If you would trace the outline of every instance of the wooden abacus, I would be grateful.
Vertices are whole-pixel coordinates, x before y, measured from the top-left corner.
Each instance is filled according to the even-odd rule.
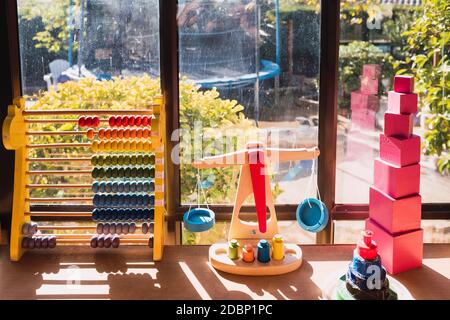
[[[124,245],[148,245],[153,247],[153,259],[157,261],[162,259],[164,242],[164,226],[165,204],[164,179],[164,147],[166,143],[165,111],[162,97],[156,97],[153,104],[143,110],[32,110],[25,108],[25,98],[15,99],[13,105],[8,106],[8,113],[3,125],[3,142],[6,149],[15,151],[14,188],[10,248],[10,259],[17,262],[28,248],[52,248],[58,245],[89,245],[94,248]],[[129,180],[125,182],[98,182],[95,189],[94,183],[54,184],[31,183],[31,177],[40,176],[63,176],[70,175],[90,178],[97,168],[96,174],[107,178],[122,171],[123,162],[114,169],[98,169],[99,157],[94,156],[96,152],[117,152],[114,161],[120,160],[120,153],[132,151],[139,152],[138,156],[131,154],[121,159],[133,158],[134,163],[129,166]],[[42,211],[32,210],[35,204],[79,204],[89,205],[96,201],[118,208],[108,212],[106,208],[105,214],[113,212],[106,220],[97,212],[97,220],[107,222],[96,226],[81,226],[45,225],[30,221],[35,217],[71,217],[76,218],[93,216],[95,211],[68,212]],[[99,186],[103,188],[116,188],[115,194],[110,195],[97,193],[93,196],[49,197],[30,197],[30,191],[36,189],[84,190],[93,188],[99,193]],[[151,130],[145,129],[118,130],[98,128],[111,122],[114,117],[151,120]],[[87,131],[52,131],[32,130],[37,124],[67,124],[78,123],[78,129],[89,127]],[[83,151],[85,156],[68,156],[68,151],[57,157],[43,157],[33,156],[32,150],[48,150],[57,148],[73,151]],[[76,169],[60,170],[41,170],[30,168],[49,163],[67,163]],[[33,137],[41,136],[64,137],[64,143],[33,143]],[[147,160],[146,156],[154,152],[153,167],[137,168],[136,161]],[[138,187],[140,194],[117,194],[119,187],[128,191]],[[59,231],[84,231],[79,234],[64,234]],[[114,230],[114,235],[104,235],[105,231]],[[140,174],[138,183],[133,182],[132,178]],[[124,206],[130,206],[134,209],[120,211]],[[87,142],[79,138],[87,135]],[[142,234],[132,234],[136,230],[140,230]],[[140,223],[130,222],[134,220],[147,222]],[[67,137],[73,138],[68,144]],[[120,216],[121,212],[129,216]],[[111,132],[116,132],[114,138]],[[129,221],[123,223],[123,218]],[[149,231],[154,234],[149,236]]]

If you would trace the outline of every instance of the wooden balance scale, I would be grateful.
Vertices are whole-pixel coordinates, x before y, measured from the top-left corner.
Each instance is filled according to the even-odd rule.
[[[217,156],[207,157],[193,164],[197,169],[216,168],[241,165],[237,194],[235,200],[228,240],[236,239],[242,244],[252,244],[256,253],[256,246],[259,240],[265,239],[270,242],[278,232],[277,218],[270,185],[269,175],[265,172],[267,164],[281,162],[316,159],[320,153],[319,148],[295,148],[291,149],[267,148],[260,142],[252,142],[247,144],[244,150]],[[232,260],[227,256],[228,243],[216,243],[209,248],[209,261],[215,269],[229,273],[243,275],[259,276],[284,274],[295,270],[301,266],[302,260],[302,252],[299,246],[295,244],[284,243],[285,258],[281,260],[271,260],[267,263],[261,263],[257,259],[252,263],[245,262],[241,259]],[[240,219],[239,215],[242,205],[250,194],[254,194],[257,222],[248,222]],[[270,214],[267,220],[267,207]]]

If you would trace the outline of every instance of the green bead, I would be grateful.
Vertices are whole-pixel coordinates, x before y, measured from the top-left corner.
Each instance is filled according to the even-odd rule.
[[[104,156],[98,156],[97,163],[97,165],[102,166],[104,165]]]
[[[136,178],[137,176],[137,169],[136,167],[132,167],[130,171],[130,175],[132,178]]]
[[[117,164],[119,165],[123,165],[124,163],[124,157],[123,155],[119,155],[117,159]]]
[[[142,155],[138,155],[136,159],[136,164],[138,165],[142,165],[143,163],[143,157]]]
[[[113,165],[117,165],[118,163],[118,157],[116,156],[112,156],[111,159],[111,164]]]
[[[118,177],[120,178],[124,178],[125,176],[125,167],[119,167],[118,170]]]
[[[135,157],[134,155],[130,157],[130,161],[131,165],[136,165],[137,160],[136,162],[136,155]]]
[[[109,156],[106,156],[105,160],[105,164],[106,166],[110,166],[111,164],[111,156],[107,155]]]
[[[137,170],[137,177],[141,178],[145,178],[145,174],[144,169],[143,167],[139,167]]]
[[[153,165],[155,164],[155,157],[152,153],[152,155],[150,155],[150,163],[148,164]]]
[[[106,176],[106,172],[105,168],[99,168],[97,177],[102,178],[104,178]]]
[[[92,174],[92,178],[96,179],[98,176],[98,168],[94,168],[92,171],[91,176]]]
[[[155,170],[152,166],[149,170],[150,170],[149,177],[150,178],[155,178]]]
[[[131,175],[131,168],[130,167],[126,167],[125,170],[125,175],[123,176],[127,177],[130,177]]]
[[[105,176],[106,174],[106,178],[112,178],[112,170],[111,168],[107,168],[106,171]]]
[[[119,176],[118,168],[116,167],[115,167],[111,169],[112,178],[118,178]]]
[[[130,157],[128,156],[124,156],[124,163],[122,164],[127,165],[131,164],[130,163]]]
[[[144,155],[143,156],[143,163],[141,164],[146,165],[150,164],[150,155],[146,154]]]
[[[91,159],[91,165],[95,166],[97,163],[97,157],[96,156],[92,156]]]

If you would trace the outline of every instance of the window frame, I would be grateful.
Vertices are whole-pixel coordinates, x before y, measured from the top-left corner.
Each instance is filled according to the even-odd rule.
[[[333,244],[334,220],[362,220],[368,218],[368,204],[361,204],[335,203],[336,173],[337,106],[340,23],[340,0],[322,0],[320,14],[321,41],[320,48],[320,76],[319,107],[319,146],[321,153],[318,162],[318,185],[322,199],[329,209],[330,213],[330,222],[324,230],[317,234],[316,244]],[[179,72],[178,47],[177,0],[159,0],[160,26],[160,57],[161,89],[165,100],[166,110],[167,136],[171,137],[173,131],[179,128]],[[183,214],[189,207],[181,204],[181,187],[180,167],[169,160],[172,150],[178,142],[168,139],[165,155],[167,169],[165,178],[166,186],[166,192],[171,198],[167,208],[167,219],[170,243],[181,244],[181,223]],[[7,40],[3,44],[8,45],[9,65],[9,71],[0,76],[11,83],[11,94],[5,96],[4,100],[22,95],[18,26],[17,0],[5,0],[2,5],[0,17],[5,19],[7,26]],[[448,203],[422,203],[422,219],[450,219],[450,202]],[[279,203],[276,207],[278,220],[296,220],[295,213],[297,205]],[[209,205],[216,212],[216,221],[230,221],[233,205]],[[58,206],[42,206],[36,206],[35,210],[58,210]],[[4,170],[14,172],[14,164],[10,161],[5,164]],[[242,207],[243,216],[253,211],[252,206],[246,206]],[[12,174],[8,174],[6,183],[11,186],[14,178]],[[1,101],[4,112],[11,101]],[[78,211],[83,206],[72,206],[69,210]],[[12,198],[12,189],[4,189],[8,196]],[[53,218],[57,220],[64,220],[68,218]],[[8,221],[3,215],[0,219]]]

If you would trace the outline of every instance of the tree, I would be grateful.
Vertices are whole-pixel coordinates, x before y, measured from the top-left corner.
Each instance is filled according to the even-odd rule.
[[[410,72],[414,74],[416,82],[416,89],[420,98],[420,110],[425,119],[425,126],[426,132],[424,136],[423,147],[426,154],[438,157],[437,168],[442,174],[450,172],[450,73],[449,56],[450,34],[450,2],[445,0],[425,0],[424,5],[424,14],[419,17],[412,26],[410,30],[404,33],[407,38],[407,57],[399,73]]]
[[[69,10],[72,10],[72,17],[79,19],[80,13],[80,0],[18,0],[18,11],[19,19],[29,20],[40,19],[44,25],[44,30],[37,32],[33,39],[37,42],[36,48],[45,48],[51,53],[55,53],[68,50],[68,42],[70,34],[70,25],[73,25],[75,21],[69,21]],[[76,49],[76,44],[74,44],[74,49]]]

